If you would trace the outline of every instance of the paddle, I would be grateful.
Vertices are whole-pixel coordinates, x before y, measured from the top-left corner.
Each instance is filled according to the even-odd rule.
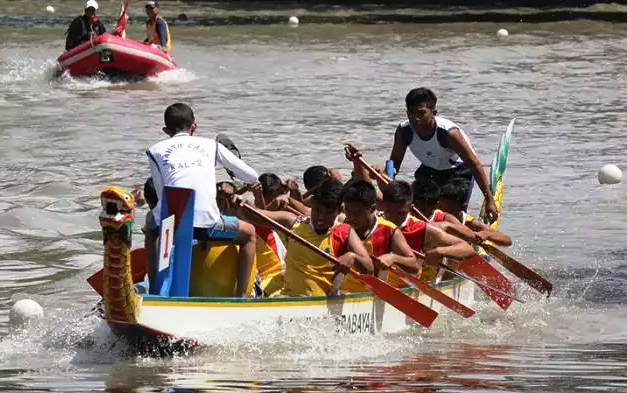
[[[233,141],[227,136],[224,134],[220,133],[215,136],[216,142],[220,143],[235,155],[241,159],[241,155],[237,147]],[[224,168],[231,179],[236,184],[236,188],[240,188],[242,185],[237,183],[235,179],[235,174],[231,170]]]
[[[387,266],[384,264],[377,258],[371,255],[371,257],[379,269],[388,270],[394,274],[407,284],[417,289],[421,292],[453,311],[457,312],[464,317],[468,318],[474,315],[475,311],[460,303],[442,292],[422,281],[416,277],[408,273],[396,266]]]
[[[524,301],[518,299],[512,294],[506,293],[483,282],[481,282],[473,278],[460,273],[442,263],[441,262],[440,267],[453,274],[457,276],[471,281],[482,288],[485,292],[490,291],[488,292],[495,293],[490,297],[496,300],[497,304],[502,305],[500,304],[507,305],[505,308],[510,306],[512,299],[524,304]],[[425,255],[423,253],[413,250],[414,254],[420,258],[425,259]],[[500,295],[503,299],[497,299],[496,295]]]
[[[127,37],[126,36],[125,31],[127,24],[127,17],[126,13],[129,5],[130,0],[121,0],[122,7],[113,35],[117,35],[123,38]]]
[[[493,287],[497,287],[508,293],[514,294],[515,290],[511,282],[496,269],[476,253],[470,258],[465,260],[459,265],[459,269],[463,271],[468,275],[472,277],[483,277],[486,281],[488,286]],[[511,298],[502,296],[483,285],[480,285],[481,290],[504,310],[510,306],[512,301]],[[360,154],[356,158],[359,162],[365,168],[380,181],[385,184],[388,184],[390,180],[380,174],[369,165]],[[429,220],[416,208],[412,206],[412,211],[422,220],[429,224]],[[354,152],[359,152],[354,146],[348,144],[345,148],[347,155],[354,156]],[[431,226],[437,230],[442,231],[439,227]]]
[[[342,269],[359,281],[375,295],[409,317],[424,327],[429,328],[439,313],[433,310],[374,276],[357,272],[353,269],[347,267]],[[268,225],[282,232],[324,258],[339,266],[339,261],[334,257],[326,253],[282,225],[266,216],[253,207],[246,203],[242,204],[246,210]]]
[[[498,261],[501,265],[535,289],[541,293],[547,293],[547,298],[550,296],[553,286],[550,282],[535,272],[513,258],[489,242],[484,242],[481,246],[484,250]]]

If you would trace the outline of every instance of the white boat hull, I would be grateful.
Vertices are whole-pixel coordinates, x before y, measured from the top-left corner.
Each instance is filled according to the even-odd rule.
[[[204,338],[247,324],[272,323],[296,323],[300,321],[326,319],[335,321],[334,328],[338,331],[353,334],[393,333],[418,325],[413,321],[390,305],[366,292],[333,297],[286,297],[251,299],[221,298],[176,298],[144,295],[140,297],[138,305],[138,324],[131,329],[144,335],[176,341],[202,342]],[[470,306],[474,300],[474,283],[456,279],[440,283],[437,288],[465,305]],[[437,302],[413,289],[402,290],[427,306],[441,313],[449,312]],[[125,336],[129,336],[128,324],[111,320],[110,325],[114,328],[123,328]]]

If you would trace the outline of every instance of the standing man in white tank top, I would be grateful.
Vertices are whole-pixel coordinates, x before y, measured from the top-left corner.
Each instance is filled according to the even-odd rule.
[[[395,172],[399,171],[406,152],[408,148],[421,163],[420,167],[415,171],[415,179],[431,178],[442,188],[453,177],[465,179],[467,183],[466,206],[470,198],[475,178],[484,196],[488,216],[493,223],[498,217],[498,211],[482,163],[476,155],[468,138],[461,128],[451,121],[438,116],[436,108],[437,99],[434,93],[429,89],[423,87],[410,90],[406,97],[407,120],[400,123],[395,132],[394,143],[390,157],[394,164]]]
[[[256,234],[253,225],[234,217],[221,215],[216,200],[216,186],[215,167],[218,162],[236,174],[238,178],[246,182],[257,182],[258,173],[215,140],[194,136],[196,125],[192,109],[187,104],[177,103],[167,107],[164,115],[165,125],[163,131],[170,137],[148,148],[146,153],[149,158],[152,178],[158,201],[153,211],[152,220],[148,222],[145,241],[148,259],[148,267],[151,295],[154,291],[153,283],[156,278],[156,243],[159,233],[162,193],[165,186],[188,188],[195,190],[194,224],[193,238],[201,241],[214,240],[232,241],[240,246],[237,262],[238,269],[236,293],[235,297],[242,297],[247,289],[256,250]]]

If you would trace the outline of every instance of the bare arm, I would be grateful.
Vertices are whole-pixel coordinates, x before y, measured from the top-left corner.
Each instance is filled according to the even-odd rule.
[[[469,244],[462,240],[435,228],[427,224],[425,238],[425,247],[426,253],[435,255],[441,258],[445,257],[460,260],[462,260],[470,257],[475,253]]]
[[[401,127],[399,126],[396,130],[394,137],[394,142],[390,156],[390,160],[392,160],[394,164],[394,167],[397,173],[400,171],[400,168],[406,152],[407,146],[404,141],[402,137]]]
[[[461,224],[455,224],[445,221],[439,226],[446,232],[464,240],[469,243],[475,243],[478,239],[473,230],[466,226]]]
[[[417,273],[420,266],[420,262],[416,258],[413,251],[407,242],[401,231],[398,228],[394,233],[391,240],[391,253],[385,254],[378,258],[387,265],[395,264],[402,268],[406,271],[413,274]]]
[[[476,232],[483,232],[485,239],[490,241],[498,245],[508,247],[512,245],[512,240],[510,236],[502,232],[493,229],[476,219],[474,219],[466,223],[466,224],[470,229]]]
[[[360,271],[364,273],[371,274],[374,272],[374,268],[373,263],[370,257],[368,252],[358,236],[355,231],[351,228],[349,232],[348,241],[348,246],[349,252],[353,253],[353,263]]]
[[[288,199],[289,205],[291,206],[302,214],[306,216],[310,216],[311,214],[311,209],[302,202],[290,196]]]
[[[255,209],[259,212],[265,216],[275,221],[289,229],[293,227],[298,217],[294,214],[286,211],[272,211],[260,209]],[[254,224],[266,226],[267,222],[260,220],[256,215],[250,214],[244,209],[240,207],[237,212],[238,217]]]
[[[482,167],[483,164],[481,162],[462,135],[459,129],[453,128],[448,135],[449,146],[457,153],[473,173],[474,177],[482,192],[486,200],[493,200],[493,196],[490,187],[488,179]]]

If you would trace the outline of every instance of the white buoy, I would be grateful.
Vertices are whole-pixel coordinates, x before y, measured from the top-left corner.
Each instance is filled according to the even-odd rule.
[[[55,12],[55,8],[52,6],[50,5],[46,7],[46,11],[50,13],[54,13]]]
[[[299,19],[295,16],[291,16],[288,21],[288,24],[292,26],[297,26],[299,23]]]
[[[22,328],[35,321],[43,316],[43,309],[36,301],[29,299],[22,299],[15,303],[11,309],[9,315],[9,324],[11,329],[17,329]]]
[[[600,184],[616,184],[621,182],[622,178],[622,171],[615,165],[609,164],[604,166],[599,170],[598,175],[598,180]]]
[[[497,36],[501,37],[505,37],[509,35],[508,31],[505,29],[499,29],[497,32]]]

